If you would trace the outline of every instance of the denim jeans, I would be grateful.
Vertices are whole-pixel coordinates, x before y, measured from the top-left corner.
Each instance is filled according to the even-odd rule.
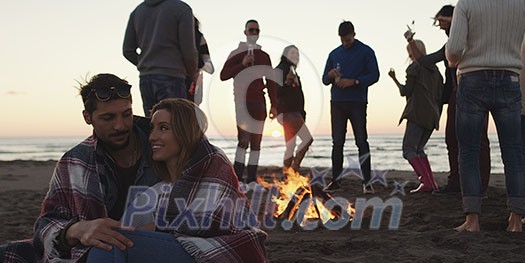
[[[364,179],[363,183],[367,184],[370,179],[371,167],[371,159],[369,145],[367,139],[366,119],[367,115],[367,106],[366,102],[331,102],[331,118],[332,140],[332,181],[336,181],[343,169],[343,153],[347,130],[347,123],[349,119],[352,127],[361,165],[361,169]]]
[[[405,132],[403,139],[402,149],[403,151],[403,156],[406,160],[410,160],[415,157],[420,156],[426,156],[426,153],[424,152],[424,148],[426,144],[431,136],[433,130],[429,130],[422,127],[410,121],[407,121]]]
[[[134,263],[151,262],[155,263],[166,262],[180,262],[184,263],[189,262],[194,262],[193,258],[188,254],[175,238],[171,234],[160,232],[135,230],[137,231],[122,231],[127,238],[134,242],[134,246],[121,251],[118,247],[115,247],[110,251],[103,250],[98,248],[91,248],[89,252],[87,262],[90,263],[118,263],[123,262]]]
[[[448,153],[449,167],[449,174],[447,178],[447,186],[460,189],[459,167],[458,162],[458,147],[456,131],[456,89],[452,89],[451,96],[448,101],[447,118],[445,132],[445,140]],[[489,115],[488,114],[484,120],[483,127],[481,134],[480,154],[479,158],[481,179],[482,183],[482,192],[484,192],[488,189],[488,185],[490,180],[491,163],[490,152],[490,145],[487,132],[488,130],[488,119]]]
[[[463,208],[466,213],[481,213],[481,184],[479,164],[480,136],[484,120],[489,112],[493,117],[497,130],[504,167],[508,200],[507,204],[510,211],[521,215],[525,214],[525,184],[524,161],[521,149],[522,141],[520,128],[521,94],[517,74],[508,71],[498,70],[483,70],[461,74],[457,95],[457,104],[456,127],[459,149],[459,164],[463,203]]]
[[[522,144],[522,153],[525,159],[525,115],[521,115],[521,128]],[[522,95],[523,97],[523,94]]]
[[[140,90],[143,103],[143,107],[144,111],[146,117],[150,117],[150,111],[154,105],[163,99],[168,98],[187,98],[187,90],[186,83],[184,78],[177,78],[169,76],[163,75],[145,75],[140,77]]]

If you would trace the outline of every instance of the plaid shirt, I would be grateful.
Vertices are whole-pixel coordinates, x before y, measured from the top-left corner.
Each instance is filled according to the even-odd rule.
[[[63,228],[70,223],[80,220],[91,220],[108,217],[108,207],[113,207],[116,188],[112,187],[108,179],[114,175],[103,147],[97,147],[97,137],[92,135],[67,152],[63,156],[57,163],[49,186],[49,190],[43,202],[41,213],[35,224],[35,234],[32,242],[40,262],[82,262],[86,261],[88,248],[80,243],[70,249],[64,249],[62,244],[60,244],[58,235]],[[134,124],[134,129],[138,134],[140,138],[142,153],[136,179],[134,185],[142,185],[151,186],[159,181],[149,164],[151,150],[148,140],[148,120],[140,117],[135,117]],[[6,254],[6,262],[10,256]]]

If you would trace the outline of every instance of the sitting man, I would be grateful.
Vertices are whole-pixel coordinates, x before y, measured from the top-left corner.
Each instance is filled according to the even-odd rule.
[[[149,164],[151,149],[148,139],[149,129],[149,121],[141,117],[133,116],[132,109],[131,86],[125,81],[112,74],[98,74],[79,89],[84,105],[83,116],[86,123],[93,126],[93,135],[65,153],[57,163],[50,183],[49,190],[42,204],[41,213],[36,222],[33,242],[16,242],[0,248],[0,262],[6,262],[59,261],[84,262],[91,247],[110,250],[112,245],[122,249],[133,246],[132,242],[117,231],[121,226],[120,219],[126,206],[129,187],[133,185],[151,186],[159,181]]]

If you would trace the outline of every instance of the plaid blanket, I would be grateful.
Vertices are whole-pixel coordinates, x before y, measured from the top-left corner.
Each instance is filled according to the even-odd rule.
[[[253,225],[254,213],[250,210],[246,196],[240,191],[239,184],[231,163],[223,152],[209,143],[205,137],[201,141],[196,152],[188,163],[179,179],[173,183],[169,198],[167,210],[160,221],[170,223],[164,228],[157,226],[161,231],[165,231],[173,234],[189,254],[198,262],[266,262],[267,258],[264,244],[267,234]],[[248,224],[251,218],[253,224]],[[158,217],[156,223],[160,222]]]
[[[34,250],[31,239],[27,239],[25,240],[21,240],[4,245],[5,249],[4,254],[0,253],[0,262],[8,263],[31,263],[36,261]]]

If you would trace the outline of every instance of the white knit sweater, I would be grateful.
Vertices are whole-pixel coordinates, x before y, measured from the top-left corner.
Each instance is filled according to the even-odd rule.
[[[479,70],[490,69],[508,70],[519,74],[523,64],[521,60],[521,45],[523,41],[525,33],[525,0],[459,0],[459,1],[454,11],[450,35],[446,47],[446,55],[449,62],[458,66],[458,74]]]

